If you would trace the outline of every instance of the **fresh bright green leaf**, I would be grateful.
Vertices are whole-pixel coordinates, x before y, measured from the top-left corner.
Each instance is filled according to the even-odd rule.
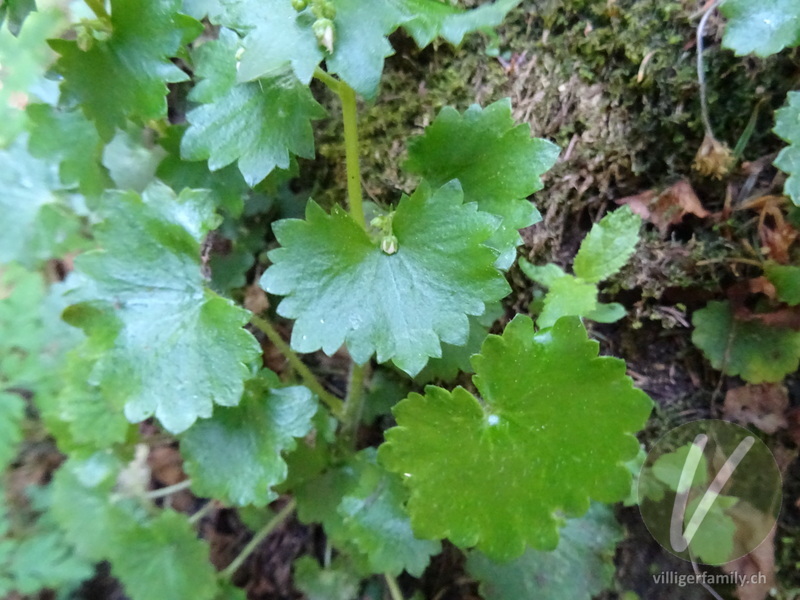
[[[428,564],[430,556],[439,552],[441,548],[439,543],[417,539],[414,535],[404,506],[407,494],[400,478],[384,470],[376,463],[374,449],[368,449],[361,452],[347,464],[301,486],[297,491],[299,517],[305,522],[321,521],[328,536],[334,543],[361,556],[365,562],[365,567],[372,573],[388,572],[397,575],[404,570],[416,576],[420,576]]]
[[[551,328],[535,335],[532,320],[519,314],[506,328],[502,336],[490,335],[473,361],[476,373],[473,380],[483,398],[482,403],[461,386],[451,392],[429,385],[424,396],[413,393],[393,410],[398,426],[388,431],[379,456],[385,467],[403,475],[412,492],[408,504],[415,533],[426,539],[448,538],[460,547],[475,546],[494,560],[509,560],[520,556],[528,545],[539,550],[557,547],[559,521],[553,514],[557,510],[576,517],[588,510],[590,498],[607,503],[622,499],[629,492],[631,475],[623,463],[636,455],[640,446],[633,435],[645,422],[653,405],[646,395],[633,387],[622,360],[598,356],[598,343],[589,340],[578,318],[561,319]]]
[[[791,198],[795,205],[800,206],[800,91],[788,92],[786,105],[776,112],[776,124],[774,130],[776,134],[790,144],[780,152],[773,164],[789,175],[785,183],[784,192]],[[797,21],[800,23],[800,16]]]
[[[236,54],[239,42],[236,34],[229,30],[221,30],[219,40],[202,45],[198,50],[196,74],[204,80],[190,92],[190,99],[201,104],[186,115],[190,125],[183,136],[181,147],[183,158],[189,160],[208,160],[209,169],[215,171],[238,160],[238,166],[248,184],[254,186],[277,168],[287,170],[290,166],[290,154],[312,159],[314,155],[314,142],[311,121],[325,116],[325,111],[314,99],[309,89],[289,73],[280,73],[268,78],[246,83],[236,84]]]
[[[453,45],[459,45],[466,34],[482,29],[499,26],[510,10],[520,4],[520,0],[500,0],[482,5],[475,9],[466,11],[454,5],[436,0],[402,0],[402,4],[409,19],[403,23],[403,27],[414,39],[420,48],[424,48],[437,37],[441,37]]]
[[[606,215],[592,227],[589,233],[582,242],[573,264],[573,269],[576,276],[594,284],[607,279],[612,275],[618,272],[628,261],[634,252],[639,239],[639,231],[641,224],[641,218],[632,212],[630,207],[626,205]]]
[[[624,306],[618,303],[602,303],[598,302],[593,310],[585,313],[585,317],[590,320],[601,323],[613,323],[623,318],[628,313]]]
[[[465,202],[477,202],[480,210],[502,217],[501,225],[488,244],[501,253],[497,263],[500,268],[508,268],[516,258],[515,248],[522,242],[517,230],[535,224],[540,218],[539,213],[527,197],[542,188],[541,176],[555,164],[559,151],[555,145],[543,139],[532,138],[529,124],[516,125],[512,113],[509,99],[496,102],[484,109],[474,104],[464,114],[445,106],[423,135],[409,142],[409,158],[404,167],[411,172],[421,175],[435,187],[458,178],[464,191]]]
[[[0,150],[0,182],[3,192],[0,196],[0,220],[3,224],[3,233],[0,237],[0,263],[15,261],[27,266],[62,254],[81,245],[78,234],[79,224],[62,192],[64,188],[60,181],[57,168],[52,164],[36,159],[28,153],[23,140],[19,140],[7,150]]]
[[[186,461],[185,468],[192,480],[192,487],[198,494],[220,499],[235,505],[265,506],[278,496],[271,488],[286,479],[288,469],[281,453],[295,448],[295,439],[306,435],[312,428],[311,420],[317,410],[318,402],[307,388],[299,386],[271,389],[263,379],[257,378],[247,382],[242,400],[237,407],[218,407],[211,419],[198,422],[181,437],[181,451]]]
[[[795,306],[800,304],[800,267],[788,265],[770,264],[765,268],[765,273],[770,282],[775,286],[778,298],[791,306]]]
[[[306,220],[288,219],[274,224],[275,235],[282,247],[269,253],[273,263],[261,280],[262,288],[271,293],[286,296],[277,308],[279,315],[296,320],[292,334],[292,347],[299,352],[323,351],[332,355],[345,341],[353,359],[361,365],[375,352],[380,363],[389,360],[411,375],[418,373],[430,357],[442,356],[440,343],[465,344],[469,332],[468,315],[482,315],[486,304],[500,299],[509,291],[505,279],[493,266],[497,254],[481,243],[490,237],[497,224],[491,216],[477,211],[475,203],[462,204],[462,194],[456,182],[433,192],[423,184],[412,197],[402,198],[392,219],[393,234],[397,241],[397,251],[389,255],[381,250],[380,240],[374,240],[338,205],[329,216],[315,202],[308,202]]]
[[[532,598],[545,598],[549,600],[588,600],[604,591],[612,585],[615,568],[613,561],[616,545],[623,539],[623,532],[610,507],[595,502],[583,517],[568,520],[562,531],[558,547],[550,552],[529,549],[519,558],[508,564],[498,564],[478,551],[469,552],[466,568],[468,572],[480,582],[481,596],[487,600],[518,600]]]
[[[85,276],[92,301],[70,307],[64,315],[71,324],[82,327],[93,338],[113,336],[115,345],[100,358],[94,371],[94,379],[105,393],[125,402],[125,414],[131,422],[138,422],[155,414],[168,431],[179,433],[191,426],[198,417],[210,417],[213,405],[235,406],[241,398],[244,380],[250,372],[246,364],[261,353],[256,340],[241,327],[248,321],[248,313],[207,289],[201,273],[200,241],[209,229],[217,224],[211,199],[204,193],[185,189],[178,198],[162,184],[148,189],[142,197],[132,192],[110,192],[105,199],[105,221],[95,231],[102,249],[83,254],[76,261],[76,269]]]
[[[64,77],[62,96],[80,103],[87,117],[94,121],[103,140],[111,140],[116,128],[124,126],[127,118],[134,118],[142,122],[152,119],[160,119],[167,114],[167,84],[188,80],[189,76],[169,60],[177,54],[182,45],[202,33],[202,26],[197,21],[179,13],[181,0],[111,0],[110,37],[104,41],[95,40],[87,50],[82,50],[77,41],[50,40],[51,47],[61,55],[54,69]]]
[[[789,329],[769,326],[757,320],[736,320],[729,302],[710,302],[706,307],[694,313],[692,321],[695,328],[692,334],[692,341],[703,353],[715,369],[724,371],[728,375],[739,375],[748,383],[780,382],[784,376],[797,370],[800,363],[800,332]]]
[[[77,186],[84,195],[98,197],[106,187],[111,187],[109,177],[101,163],[103,148],[103,144],[94,125],[79,111],[68,111],[45,104],[32,104],[27,107],[27,114],[30,120],[30,129],[29,149],[33,156],[58,163],[61,182],[68,186]]]
[[[519,264],[522,271],[532,280],[547,288],[551,287],[555,281],[567,275],[565,271],[558,266],[552,263],[540,266],[531,264],[528,260],[520,259]]]
[[[551,327],[561,316],[583,316],[593,312],[597,306],[597,297],[598,291],[596,285],[570,275],[553,280],[544,301],[543,309],[537,320],[537,324],[540,328]]]
[[[35,0],[4,0],[0,6],[0,27],[5,21],[9,30],[14,36],[18,35],[25,20],[31,12],[36,11],[36,5]]]
[[[409,390],[409,384],[406,378],[402,378],[385,369],[378,369],[371,374],[365,394],[364,405],[362,412],[362,422],[368,425],[374,424],[375,420],[384,415],[389,415],[392,407],[406,396]],[[426,368],[421,373],[425,372]]]
[[[792,47],[800,44],[800,5],[794,0],[727,0],[721,4],[720,10],[727,19],[722,45],[731,49],[738,55],[753,53],[761,57],[765,57],[778,52],[787,47]]]
[[[316,560],[309,556],[302,556],[294,562],[294,577],[293,581],[298,590],[304,593],[308,600],[355,600],[358,596],[360,577],[353,572],[335,563],[329,568],[323,569]]]
[[[123,583],[127,595],[133,600],[152,600],[156,598],[167,600],[212,600],[216,594],[216,573],[208,557],[208,547],[200,540],[184,515],[171,511],[164,511],[145,525],[135,526],[120,534],[118,541],[120,545],[111,555],[112,573]]]

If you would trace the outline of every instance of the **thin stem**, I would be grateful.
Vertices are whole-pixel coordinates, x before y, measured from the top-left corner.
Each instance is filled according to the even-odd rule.
[[[364,394],[364,383],[368,373],[369,367],[369,363],[362,366],[352,363],[349,377],[347,397],[345,403],[342,431],[342,439],[351,449],[355,447],[356,441],[356,435],[361,420],[365,395]]]
[[[405,600],[400,589],[397,581],[395,577],[389,573],[384,573],[384,577],[391,596],[392,600]]]
[[[206,516],[215,508],[216,504],[216,500],[210,500],[200,509],[197,512],[190,516],[188,520],[190,524],[195,524],[202,520]]]
[[[110,16],[105,7],[104,0],[85,0],[85,2],[89,8],[93,11],[97,18],[102,19],[110,19]]]
[[[192,483],[190,479],[187,479],[176,484],[155,490],[147,492],[144,497],[153,500],[168,496],[173,494],[190,488]]]
[[[231,564],[218,574],[219,579],[230,579],[235,573],[262,542],[281,524],[293,513],[296,507],[296,500],[292,499],[257,533],[234,560]]]
[[[339,95],[341,87],[340,85],[340,81],[335,78],[325,71],[318,67],[317,67],[314,72],[313,76],[320,81],[326,85],[330,90]]]
[[[363,209],[359,159],[359,149],[357,125],[357,114],[356,95],[354,90],[344,82],[338,82],[339,94],[342,104],[344,129],[348,196],[350,215],[361,227],[366,229],[365,217]]]
[[[706,135],[716,139],[711,126],[708,107],[705,73],[703,61],[703,53],[704,49],[703,40],[704,32],[707,21],[713,11],[723,0],[716,0],[708,8],[703,15],[697,28],[696,34],[697,74],[700,91],[701,109],[701,115]]]
[[[326,390],[306,365],[283,339],[275,328],[267,319],[252,314],[251,323],[264,333],[270,341],[284,356],[291,366],[300,376],[306,386],[320,398],[330,409],[335,417],[340,419],[344,410],[343,402]]]

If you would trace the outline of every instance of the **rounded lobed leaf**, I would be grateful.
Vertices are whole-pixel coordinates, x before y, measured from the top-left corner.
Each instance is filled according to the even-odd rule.
[[[633,434],[644,425],[653,404],[643,392],[633,387],[622,360],[598,356],[598,343],[589,340],[578,318],[562,318],[551,328],[534,335],[532,319],[519,315],[506,328],[502,336],[489,336],[473,362],[476,373],[473,379],[484,401],[459,386],[452,392],[429,385],[424,395],[412,394],[393,410],[399,426],[388,431],[378,456],[388,469],[403,474],[411,492],[408,506],[415,533],[424,538],[448,538],[461,547],[475,546],[494,560],[509,560],[522,554],[526,545],[545,550],[558,545],[558,510],[577,517],[588,509],[590,498],[607,502],[619,500],[629,493],[631,474],[622,463],[636,456],[639,446]]]
[[[282,247],[269,253],[273,263],[260,282],[265,291],[285,296],[278,307],[278,314],[296,320],[290,343],[298,352],[311,352],[321,349],[330,356],[345,342],[355,362],[364,363],[375,352],[380,363],[390,360],[412,376],[419,372],[430,357],[441,357],[441,342],[464,344],[469,333],[468,315],[482,315],[486,304],[502,298],[510,289],[501,273],[493,266],[497,254],[483,244],[496,228],[496,218],[478,211],[475,203],[463,204],[460,187],[455,181],[433,192],[424,184],[412,197],[402,199],[391,221],[398,251],[388,254],[349,215],[336,206],[329,216],[317,204],[309,202],[305,220],[287,219],[274,225],[275,234]]]

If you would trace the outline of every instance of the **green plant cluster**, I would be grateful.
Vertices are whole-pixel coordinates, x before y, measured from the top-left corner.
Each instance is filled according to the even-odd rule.
[[[490,598],[515,598],[533,582],[571,566],[578,575],[568,597],[588,597],[610,585],[612,552],[621,532],[608,505],[626,499],[651,401],[627,375],[624,360],[601,355],[580,317],[606,322],[623,316],[620,306],[597,303],[597,284],[621,269],[636,247],[641,222],[626,208],[610,213],[591,230],[574,260],[574,275],[528,265],[525,271],[550,289],[537,323],[523,313],[497,323],[523,230],[542,219],[531,200],[560,150],[515,121],[510,100],[443,110],[410,143],[405,172],[420,180],[414,191],[384,203],[365,202],[359,161],[358,102],[376,99],[392,34],[401,31],[423,49],[441,40],[456,46],[468,35],[494,29],[520,0],[497,0],[469,9],[437,0],[86,0],[90,14],[73,15],[69,33],[48,43],[57,56],[50,72],[59,80],[58,93],[42,93],[26,106],[23,132],[0,155],[0,222],[0,467],[24,465],[30,439],[53,439],[64,459],[48,480],[29,487],[21,499],[4,477],[0,508],[0,594],[51,589],[65,599],[105,561],[131,600],[245,598],[232,581],[260,541],[294,514],[304,523],[321,525],[334,556],[298,558],[294,566],[297,587],[311,598],[354,598],[363,580],[382,575],[394,599],[401,597],[396,578],[403,572],[420,577],[446,540],[469,553],[468,568]],[[318,97],[324,85],[340,103],[346,195],[329,208],[291,192],[302,161],[315,158],[314,124],[327,114]],[[235,508],[260,530],[229,565],[217,572],[197,528],[200,518],[215,505]],[[180,450],[188,480],[172,488],[150,490],[149,445],[165,442]],[[323,377],[319,362],[300,355],[319,353],[347,362],[346,392],[340,393]],[[162,499],[187,487],[209,503],[193,516],[174,510]],[[798,304],[795,272],[776,264],[769,273],[784,302]],[[8,0],[0,13],[15,34],[33,7],[31,0]],[[382,416],[381,440],[369,445],[359,435],[360,425]],[[272,349],[282,355],[280,375],[264,366]],[[446,385],[460,370],[472,373],[471,384]],[[549,582],[549,598],[567,593]],[[591,301],[568,307],[583,291]],[[793,144],[794,131],[778,131]],[[53,278],[54,265],[69,275]]]

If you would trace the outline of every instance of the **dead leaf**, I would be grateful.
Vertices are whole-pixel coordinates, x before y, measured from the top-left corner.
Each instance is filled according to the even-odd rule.
[[[689,182],[682,179],[657,195],[653,189],[642,193],[617,200],[617,204],[630,206],[632,211],[656,226],[664,236],[670,226],[680,223],[686,214],[692,214],[700,218],[706,218],[711,215],[702,205],[700,201]]]
[[[773,196],[767,196],[760,205],[760,210],[758,226],[758,231],[763,251],[773,260],[781,264],[788,264],[790,260],[790,248],[800,234],[796,228],[786,221],[782,209],[783,199]],[[754,206],[759,206],[759,203],[750,203]]]
[[[787,427],[788,423],[785,414],[789,406],[789,398],[787,388],[781,384],[765,383],[767,384],[748,385],[728,390],[724,402],[723,413],[726,419],[743,424],[752,424],[769,435]]]
[[[739,579],[736,594],[740,600],[765,600],[775,583],[775,553],[774,549],[775,523],[774,518],[761,512],[745,502],[740,502],[727,512],[736,523],[736,534],[734,538],[735,553],[738,554],[750,548],[755,548],[737,560],[722,565],[722,570],[727,573],[736,573]]]

